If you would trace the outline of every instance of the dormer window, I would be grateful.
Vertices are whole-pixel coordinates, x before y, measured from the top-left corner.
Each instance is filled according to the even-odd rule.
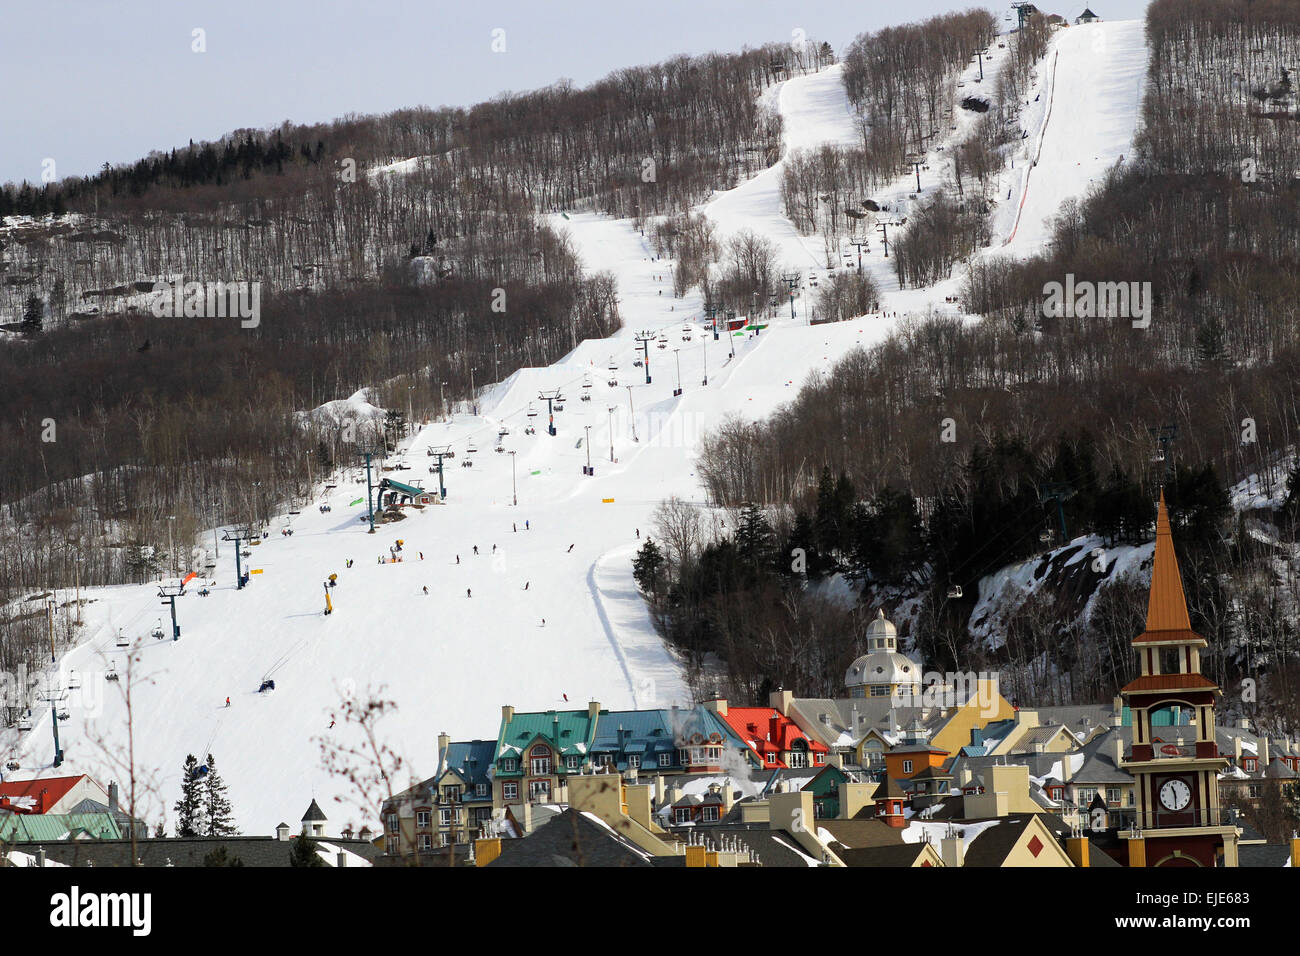
[[[1254,757],[1247,757],[1243,759],[1244,769],[1248,772],[1254,772],[1257,767],[1257,759]]]
[[[501,758],[500,764],[502,772],[515,772],[517,769],[517,759],[513,757]]]

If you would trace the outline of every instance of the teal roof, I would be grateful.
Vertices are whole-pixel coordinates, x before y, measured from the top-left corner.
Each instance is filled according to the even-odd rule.
[[[539,737],[559,752],[585,752],[594,736],[599,718],[593,719],[587,710],[575,711],[555,711],[516,713],[508,720],[503,721],[498,737],[494,759],[504,756],[518,756],[510,751],[503,752],[503,748],[512,747],[521,751]],[[580,743],[583,749],[576,749]]]
[[[108,813],[38,814],[20,814],[0,812],[0,842],[8,843],[64,840],[73,831],[80,831],[89,836],[106,839],[122,839],[123,834],[112,814]]]

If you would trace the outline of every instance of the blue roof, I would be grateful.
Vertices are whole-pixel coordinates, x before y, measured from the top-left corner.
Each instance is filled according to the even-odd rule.
[[[452,742],[448,747],[445,756],[445,768],[439,768],[439,780],[447,770],[454,770],[470,787],[479,783],[491,784],[487,772],[492,768],[495,755],[495,740],[475,740],[474,741]]]
[[[726,722],[715,713],[701,706],[682,708],[627,711],[602,711],[598,719],[596,733],[589,749],[594,753],[609,753],[614,755],[614,765],[621,770],[627,769],[627,755],[673,753],[671,767],[679,767],[676,752],[680,743],[684,744],[697,732],[707,740],[712,734],[720,734],[724,748],[748,752],[744,742]],[[648,770],[652,767],[647,761],[641,765]]]

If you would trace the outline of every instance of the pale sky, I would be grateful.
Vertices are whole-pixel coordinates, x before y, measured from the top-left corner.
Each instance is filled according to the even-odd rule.
[[[56,176],[85,175],[104,165],[135,161],[151,151],[219,137],[233,129],[326,121],[350,113],[380,113],[409,106],[467,106],[506,91],[526,91],[565,77],[582,87],[619,68],[653,63],[681,53],[730,52],[772,41],[788,41],[796,29],[831,44],[838,55],[859,33],[980,4],[955,0],[583,0],[456,2],[420,0],[0,0],[0,181],[40,181],[43,161],[53,159]],[[1142,17],[1149,0],[1048,0],[1041,8],[1073,19],[1087,5],[1106,20]],[[492,53],[492,31],[505,30],[505,53]],[[205,31],[206,52],[193,52],[195,28]],[[999,13],[1009,12],[1009,2],[985,3]]]

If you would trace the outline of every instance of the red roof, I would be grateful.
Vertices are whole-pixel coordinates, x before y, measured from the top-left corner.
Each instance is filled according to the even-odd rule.
[[[780,768],[788,765],[780,759],[780,752],[791,750],[795,741],[802,741],[809,753],[829,753],[825,745],[807,736],[793,720],[771,707],[729,707],[724,719],[759,757],[764,768]],[[766,757],[768,752],[775,752],[776,760],[768,761]]]
[[[1126,694],[1134,692],[1163,691],[1190,689],[1218,690],[1218,685],[1209,679],[1198,673],[1175,673],[1167,674],[1140,676],[1121,689],[1121,693]]]
[[[17,812],[40,814],[45,812],[65,796],[80,782],[86,777],[83,773],[75,776],[45,777],[19,781],[7,781],[0,784],[0,808]]]

